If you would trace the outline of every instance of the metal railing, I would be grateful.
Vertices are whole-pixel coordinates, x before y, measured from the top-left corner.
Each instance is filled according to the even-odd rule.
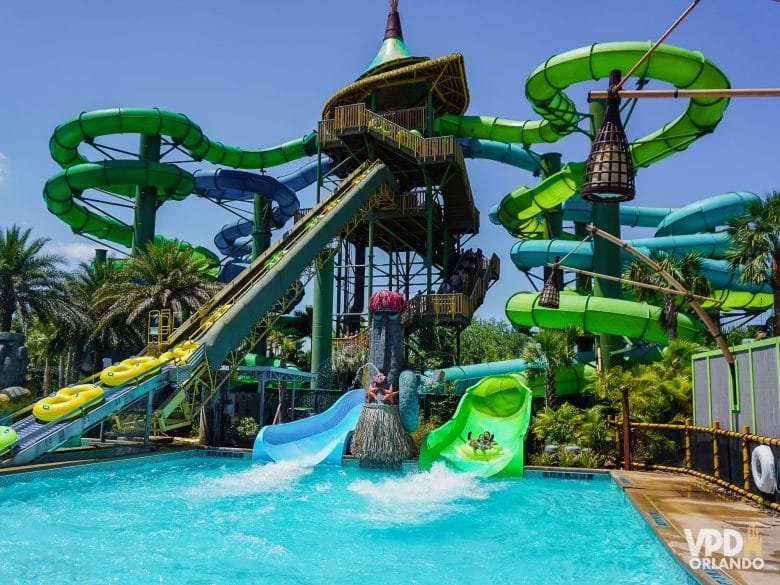
[[[627,462],[623,447],[623,422],[608,416],[607,425],[614,427],[616,448],[625,467],[642,469],[685,473],[710,482],[734,492],[744,498],[780,512],[780,503],[773,501],[772,496],[761,492],[752,481],[751,466],[752,449],[759,445],[767,445],[772,449],[776,462],[780,457],[780,439],[751,434],[749,426],[744,426],[741,432],[721,429],[719,423],[714,421],[712,427],[693,425],[689,418],[682,424],[671,424],[630,422],[630,456]]]

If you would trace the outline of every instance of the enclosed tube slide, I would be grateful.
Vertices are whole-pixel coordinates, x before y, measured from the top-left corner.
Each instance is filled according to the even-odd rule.
[[[570,324],[575,325],[590,333],[609,334],[628,337],[632,339],[642,339],[655,343],[663,344],[668,341],[667,333],[660,323],[661,308],[644,303],[585,295],[565,291],[560,294],[560,309],[551,309],[537,305],[541,293],[521,292],[509,297],[505,308],[506,314],[510,321],[517,325],[561,329]],[[678,337],[682,340],[695,340],[700,338],[702,331],[697,322],[687,315],[678,314]]]
[[[208,138],[197,124],[184,115],[154,108],[116,108],[83,113],[57,127],[50,141],[50,151],[53,159],[64,169],[46,182],[43,195],[49,211],[67,223],[75,233],[82,233],[128,247],[132,245],[132,230],[130,226],[116,219],[94,211],[78,201],[83,190],[97,188],[130,198],[134,197],[138,186],[157,187],[159,204],[171,199],[182,199],[192,192],[195,185],[193,175],[174,165],[138,160],[116,160],[89,162],[78,150],[82,142],[94,142],[96,138],[107,135],[132,133],[164,136],[188,152],[195,160],[205,160],[218,165],[242,169],[264,169],[316,154],[316,133],[311,133],[299,139],[265,149],[244,149],[224,145]]]
[[[574,103],[564,92],[570,85],[580,82],[607,78],[612,69],[628,71],[651,45],[646,42],[616,42],[595,44],[559,54],[548,59],[533,72],[526,82],[525,94],[533,109],[543,117],[540,121],[515,121],[492,117],[444,115],[436,120],[437,133],[525,145],[553,142],[573,132],[580,117]],[[717,126],[728,104],[725,98],[689,99],[685,112],[650,135],[632,142],[631,148],[635,168],[645,167],[674,153],[686,149],[688,145]],[[540,231],[536,218],[542,211],[557,206],[579,189],[583,163],[570,163],[534,188],[521,187],[508,194],[495,210],[496,219],[515,234],[536,233]],[[660,45],[637,73],[640,77],[667,82],[680,89],[715,88],[729,88],[729,81],[720,70],[700,53],[668,45]]]
[[[239,171],[222,169],[203,171],[195,171],[195,190],[197,194],[221,200],[249,200],[257,193],[277,205],[272,211],[272,227],[281,228],[301,206],[295,192],[307,187],[317,180],[317,161],[313,161],[293,172],[278,179],[268,176]],[[219,279],[228,281],[249,264],[252,244],[253,221],[242,219],[223,225],[213,241],[222,254],[231,258],[224,267]],[[331,159],[324,159],[321,167],[324,173],[330,168]]]

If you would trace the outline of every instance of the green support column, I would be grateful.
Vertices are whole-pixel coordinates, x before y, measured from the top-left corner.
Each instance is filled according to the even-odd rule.
[[[271,206],[268,200],[260,194],[254,194],[254,209],[252,239],[252,259],[254,260],[270,247],[271,239]],[[266,357],[267,355],[267,334],[263,334],[258,341],[252,348],[251,352]]]
[[[368,274],[367,291],[369,301],[373,293],[374,254],[375,224],[374,210],[370,209],[368,213],[368,261],[367,272]],[[369,310],[369,323],[370,325],[371,314]]]
[[[318,374],[312,381],[312,387],[329,387],[332,373],[328,363],[332,354],[332,332],[334,281],[334,262],[332,256],[317,272],[314,278],[311,348],[311,373]],[[316,202],[320,204],[323,179],[321,173],[322,151],[318,143],[318,157]],[[324,371],[319,375],[323,366],[326,366]]]
[[[252,239],[252,259],[254,260],[259,256],[270,246],[271,240],[271,206],[268,200],[263,196],[259,194],[254,194],[254,211]]]
[[[602,238],[593,237],[593,266],[596,273],[612,276],[620,276],[621,271],[620,248]],[[619,202],[593,202],[593,225],[619,238],[621,234],[619,212]],[[610,335],[599,335],[599,344],[603,369],[607,371],[611,366],[610,352],[620,349],[622,342],[621,337]],[[593,295],[599,297],[620,298],[621,294],[620,283],[594,277],[593,286]],[[590,105],[592,130],[594,137],[602,124],[606,106],[604,101],[593,101]]]
[[[434,114],[433,99],[433,94],[429,88],[427,96],[426,111],[426,126],[424,135],[427,137],[433,137]]]
[[[312,372],[318,376],[312,381],[312,387],[330,388],[332,373],[329,362],[332,354],[332,332],[334,281],[334,261],[332,256],[322,266],[317,272],[314,279],[314,290],[311,356]]]
[[[563,214],[562,205],[544,213],[545,223],[545,239],[558,239],[563,237]],[[560,171],[562,167],[560,153],[547,153],[542,155],[542,179],[546,178]],[[544,267],[544,279],[546,281],[552,271],[549,267]],[[561,289],[563,285],[563,275],[559,270],[558,275],[558,285]]]
[[[431,186],[426,188],[426,256],[425,261],[427,272],[426,274],[427,278],[427,294],[432,294],[433,272],[433,220],[434,200]]]
[[[137,253],[143,250],[149,242],[154,241],[157,203],[157,188],[152,186],[139,186],[136,193],[133,232],[133,253]],[[158,163],[160,159],[161,139],[160,135],[152,135],[142,134],[140,139],[139,154],[139,159]]]

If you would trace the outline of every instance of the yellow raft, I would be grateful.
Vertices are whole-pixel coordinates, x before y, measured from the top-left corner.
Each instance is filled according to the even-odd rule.
[[[479,460],[488,460],[496,458],[502,454],[503,450],[501,446],[494,442],[490,448],[486,449],[479,449],[466,442],[461,445],[459,449],[462,454],[470,459]]]
[[[210,327],[223,315],[229,310],[232,304],[227,304],[219,306],[215,309],[209,314],[204,317],[200,322],[200,327],[204,329],[208,329]]]
[[[49,396],[38,401],[33,408],[33,415],[38,419],[45,422],[50,422],[70,413],[66,418],[74,418],[80,416],[86,408],[98,403],[102,400],[104,391],[101,387],[93,384],[82,384],[61,389]]]
[[[191,341],[186,341],[161,354],[158,358],[160,362],[169,362],[175,365],[181,365],[187,362],[192,353],[199,347],[198,343]]]
[[[12,427],[4,426],[0,426],[0,453],[2,453],[12,446],[18,439],[17,433],[15,431]]]
[[[100,374],[101,381],[107,386],[118,386],[127,382],[144,374],[155,373],[159,370],[161,364],[160,359],[150,356],[140,356],[131,358],[124,360],[117,365],[106,368]]]

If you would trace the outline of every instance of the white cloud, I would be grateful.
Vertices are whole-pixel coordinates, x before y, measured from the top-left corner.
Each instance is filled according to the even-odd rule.
[[[9,166],[7,161],[7,157],[0,151],[0,182],[4,181],[8,175],[9,171]]]
[[[57,242],[51,242],[47,245],[50,251],[64,258],[69,263],[75,264],[79,262],[92,260],[94,257],[94,250],[100,247],[96,244],[81,242],[71,242],[67,243]]]

